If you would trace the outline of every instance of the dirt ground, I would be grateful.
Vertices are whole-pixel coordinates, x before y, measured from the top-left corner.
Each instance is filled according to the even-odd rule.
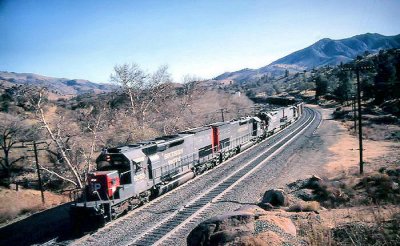
[[[358,135],[353,132],[352,123],[332,119],[331,115],[332,109],[323,109],[316,107],[322,112],[324,120],[321,125],[321,129],[328,124],[331,128],[334,124],[338,129],[335,134],[321,134],[321,138],[330,143],[327,148],[324,166],[323,178],[334,180],[338,180],[345,183],[350,187],[356,185],[364,177],[378,174],[378,170],[382,168],[398,168],[400,165],[400,142],[395,140],[385,140],[381,138],[378,140],[372,140],[364,134],[363,144],[364,175],[359,175],[359,146]],[[353,206],[341,206],[340,208],[319,210],[318,212],[298,213],[294,222],[301,231],[306,231],[306,237],[318,245],[333,245],[332,234],[327,234],[321,231],[343,226],[356,225],[362,224],[372,226],[381,226],[389,221],[393,221],[393,218],[400,213],[400,208],[399,204],[388,204],[382,205],[364,204]],[[390,135],[392,130],[398,128],[398,126],[392,127],[383,125],[380,127],[366,127],[369,136],[385,136]],[[349,235],[354,232],[346,231]]]
[[[320,128],[336,128],[335,132],[331,131],[322,131],[318,128],[317,132],[328,146],[325,154],[327,158],[324,161],[324,174],[328,177],[334,177],[338,175],[345,175],[359,173],[359,146],[358,133],[354,133],[353,122],[347,121],[333,120],[332,115],[334,109],[330,108],[323,108],[313,105],[306,105],[317,109],[322,113],[323,120]],[[364,172],[369,173],[377,170],[381,167],[386,167],[396,165],[400,160],[400,142],[393,140],[386,140],[383,138],[377,138],[374,136],[389,135],[393,131],[397,130],[399,126],[383,125],[373,128],[369,125],[363,127],[363,150]]]
[[[339,135],[337,143],[328,148],[334,155],[326,165],[326,169],[329,174],[333,175],[348,174],[359,169],[359,140],[354,135],[350,135],[344,124],[339,125],[343,129],[342,133],[348,133]],[[385,166],[385,162],[388,157],[395,157],[398,153],[400,149],[400,143],[388,141],[376,141],[365,139],[363,141],[363,152],[364,170],[366,173],[378,170],[380,167]]]

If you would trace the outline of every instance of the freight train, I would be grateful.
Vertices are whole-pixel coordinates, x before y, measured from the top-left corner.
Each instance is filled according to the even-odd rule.
[[[91,221],[96,221],[102,224],[112,220],[122,214],[149,201],[151,198],[159,196],[169,191],[202,173],[218,165],[232,156],[246,149],[292,123],[303,113],[303,102],[294,105],[280,108],[270,111],[259,112],[256,116],[243,118],[225,122],[220,122],[184,131],[174,135],[160,137],[150,140],[113,148],[104,149],[96,161],[97,167],[96,171],[89,173],[87,179],[87,184],[83,193],[71,206],[70,213],[75,222],[87,221],[89,216]]]

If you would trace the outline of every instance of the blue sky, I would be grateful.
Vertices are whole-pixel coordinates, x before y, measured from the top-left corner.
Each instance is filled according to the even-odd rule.
[[[0,0],[0,71],[31,72],[49,76],[86,79],[96,82],[108,82],[114,65],[129,62],[135,62],[148,71],[153,71],[162,65],[167,64],[174,79],[178,81],[186,74],[191,74],[206,78],[211,78],[227,71],[232,71],[244,68],[258,68],[299,49],[304,48],[323,38],[341,39],[368,32],[389,35],[400,34],[399,0],[367,0],[347,1],[343,0],[327,1],[284,1],[229,0],[223,1],[214,0],[200,1],[141,1],[127,0],[123,1],[79,0]]]

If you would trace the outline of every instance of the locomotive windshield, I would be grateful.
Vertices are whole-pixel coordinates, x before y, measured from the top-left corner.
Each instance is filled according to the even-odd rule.
[[[113,155],[106,154],[102,154],[97,160],[97,171],[116,170],[125,171],[130,169],[130,165],[129,161],[124,155],[118,154],[111,154]]]

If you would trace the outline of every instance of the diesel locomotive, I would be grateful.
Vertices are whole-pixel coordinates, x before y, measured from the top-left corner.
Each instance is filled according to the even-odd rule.
[[[88,216],[93,218],[89,221],[96,221],[103,224],[136,207],[148,202],[151,198],[159,196],[169,191],[221,163],[232,156],[246,149],[290,124],[303,113],[303,102],[298,104],[269,111],[260,112],[255,116],[243,118],[226,122],[220,122],[184,131],[175,135],[165,136],[124,146],[104,149],[96,161],[97,167],[96,171],[89,173],[87,179],[87,184],[83,193],[71,206],[70,212],[72,217],[75,221],[86,220]]]

